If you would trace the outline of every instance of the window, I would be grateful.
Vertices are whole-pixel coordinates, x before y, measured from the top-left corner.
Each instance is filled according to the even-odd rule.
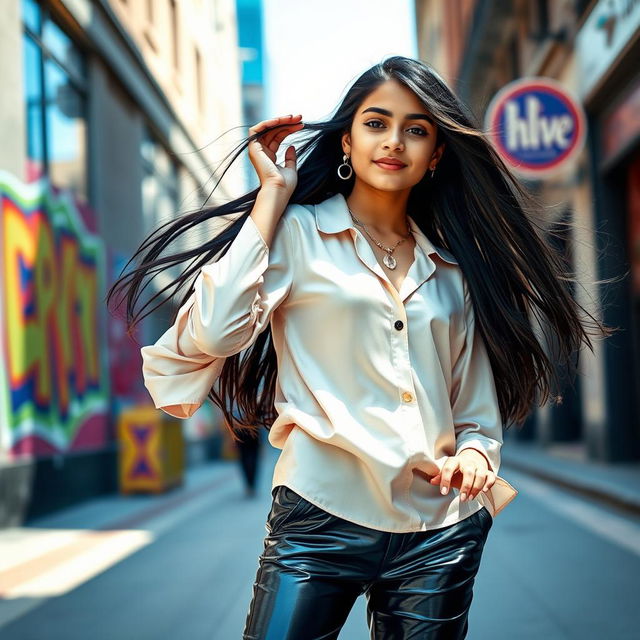
[[[178,166],[165,148],[149,129],[145,128],[142,141],[141,154],[143,169],[142,196],[144,221],[147,229],[156,228],[162,223],[176,216],[179,211],[180,203],[178,171]]]
[[[79,48],[36,0],[22,0],[24,33],[23,37],[24,83],[27,132],[27,164],[25,174],[29,182],[46,175],[56,187],[71,189],[84,200],[88,200],[87,187],[87,165],[86,69],[84,56]]]

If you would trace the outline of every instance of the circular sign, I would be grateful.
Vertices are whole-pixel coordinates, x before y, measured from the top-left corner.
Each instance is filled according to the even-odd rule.
[[[528,77],[516,80],[503,87],[491,100],[485,116],[485,129],[500,156],[513,171],[529,178],[543,178],[571,161],[583,149],[586,132],[586,118],[580,103],[559,83],[551,79],[542,77]]]

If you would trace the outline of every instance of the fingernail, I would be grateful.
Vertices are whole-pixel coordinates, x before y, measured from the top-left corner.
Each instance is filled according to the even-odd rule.
[[[461,499],[462,501],[466,500],[466,498],[467,494],[463,492],[462,494],[461,492]]]
[[[442,488],[441,486],[441,493],[444,495],[446,495],[448,490],[447,487],[443,486]]]

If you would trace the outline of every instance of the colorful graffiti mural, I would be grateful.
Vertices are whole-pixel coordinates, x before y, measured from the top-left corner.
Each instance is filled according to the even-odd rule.
[[[105,270],[105,252],[101,239],[88,230],[70,192],[56,192],[46,180],[26,185],[10,174],[0,171],[0,257],[2,264],[0,279],[0,330],[2,349],[0,359],[0,448],[9,458],[27,455],[38,456],[78,449],[103,448],[107,440],[109,386],[104,321],[102,312]]]

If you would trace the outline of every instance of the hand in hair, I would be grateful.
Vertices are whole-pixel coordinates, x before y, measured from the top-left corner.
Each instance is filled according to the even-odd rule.
[[[290,195],[294,191],[297,184],[296,153],[293,144],[286,149],[284,167],[276,164],[276,153],[282,141],[290,134],[301,129],[304,125],[300,120],[302,114],[290,115],[262,121],[249,129],[250,137],[257,134],[256,138],[250,141],[248,145],[249,158],[257,173],[262,187],[268,186],[283,190]]]

